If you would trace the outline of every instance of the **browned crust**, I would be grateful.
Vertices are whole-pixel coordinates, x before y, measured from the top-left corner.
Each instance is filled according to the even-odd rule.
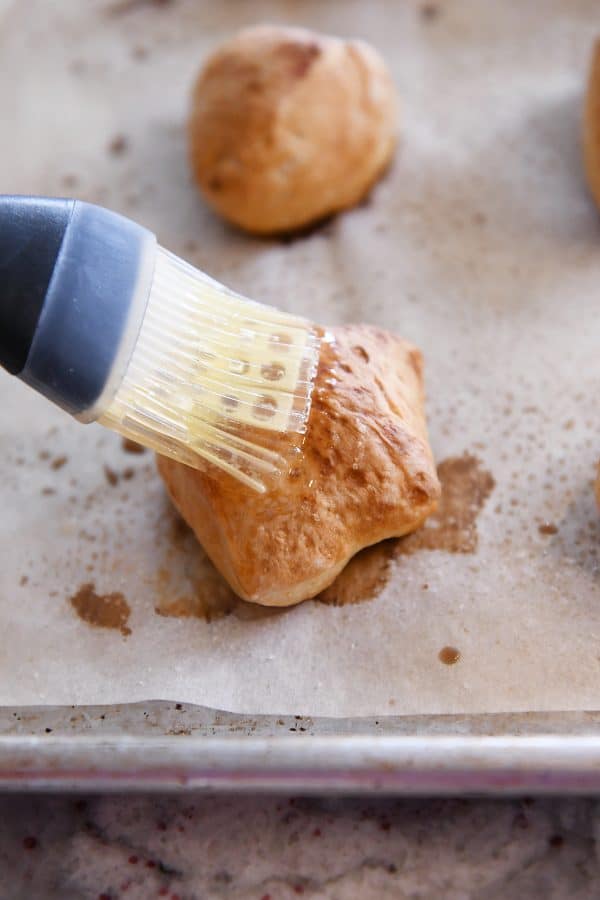
[[[290,231],[306,226],[360,201],[389,163],[395,146],[396,118],[395,88],[380,56],[363,42],[347,42],[301,29],[278,26],[259,26],[242,31],[217,49],[202,68],[194,89],[188,130],[190,161],[195,178],[209,203],[225,218],[248,231],[264,234]]]
[[[237,594],[252,602],[276,606],[291,605],[313,596],[329,585],[352,556],[365,546],[415,530],[435,508],[440,489],[428,440],[424,412],[421,353],[409,343],[382,330],[362,324],[334,329],[335,342],[323,346],[302,460],[267,493],[261,496],[221,471],[199,472],[162,457],[157,463],[172,500],[196,534],[207,553]]]

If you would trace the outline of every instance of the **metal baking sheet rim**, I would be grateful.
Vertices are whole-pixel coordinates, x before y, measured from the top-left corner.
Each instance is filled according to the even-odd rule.
[[[379,720],[307,720],[307,734],[299,733],[296,717],[252,719],[200,708],[201,725],[152,733],[151,710],[169,709],[168,704],[158,703],[89,708],[96,725],[104,725],[107,716],[99,710],[118,712],[112,722],[87,734],[54,733],[45,721],[72,722],[82,716],[81,707],[21,710],[24,719],[36,720],[36,727],[16,734],[0,733],[0,789],[6,791],[95,791],[106,792],[161,791],[266,792],[421,795],[595,794],[600,792],[600,715],[596,713],[524,713],[507,716],[514,732],[493,733],[502,716],[385,717]],[[147,733],[130,735],[109,730],[138,707]],[[0,712],[4,727],[19,714],[6,709]],[[438,733],[416,733],[421,726],[424,732],[433,726]],[[373,734],[375,724],[388,733]],[[560,733],[561,725],[575,733]]]
[[[166,705],[149,703],[106,708],[0,709],[0,788],[6,790],[93,790],[104,791],[181,790],[264,791],[423,794],[600,793],[600,713],[526,713],[503,716],[388,717],[381,719],[313,720],[294,725],[294,717],[237,717],[211,710],[178,710],[171,703],[167,719],[161,711]],[[138,211],[153,220],[156,198],[151,196]],[[62,158],[58,168],[47,176],[57,180],[63,169]],[[147,174],[147,157],[139,156],[145,178]],[[148,91],[155,117],[157,99]],[[511,47],[511,65],[516,51]]]

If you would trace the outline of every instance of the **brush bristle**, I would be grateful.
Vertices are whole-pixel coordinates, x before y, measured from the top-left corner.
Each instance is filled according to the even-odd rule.
[[[309,414],[311,394],[318,362],[320,340],[317,329],[307,321],[241,297],[163,249],[159,247],[151,293],[137,342],[122,382],[108,409],[98,418],[101,423],[163,454],[198,469],[207,460],[257,490],[264,491],[268,481],[290,468],[289,454],[299,450]],[[286,433],[285,443],[276,439]]]

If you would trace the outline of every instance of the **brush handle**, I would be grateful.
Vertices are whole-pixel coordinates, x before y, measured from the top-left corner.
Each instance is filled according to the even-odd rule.
[[[74,206],[74,201],[27,197],[0,196],[0,363],[12,374],[17,374],[24,368],[62,242]]]
[[[16,196],[0,196],[0,364],[64,409],[87,422],[99,416],[117,390],[136,341],[150,291],[156,253],[156,237],[129,219],[82,201]]]

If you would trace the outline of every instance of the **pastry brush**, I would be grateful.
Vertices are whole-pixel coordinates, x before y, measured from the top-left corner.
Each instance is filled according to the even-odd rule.
[[[319,351],[319,332],[310,322],[243,298],[158,245],[155,235],[132,221],[100,207],[75,200],[0,195],[0,364],[83,423],[96,421],[153,450],[199,469],[211,462],[259,492],[290,466],[290,454],[299,453],[306,426]]]

